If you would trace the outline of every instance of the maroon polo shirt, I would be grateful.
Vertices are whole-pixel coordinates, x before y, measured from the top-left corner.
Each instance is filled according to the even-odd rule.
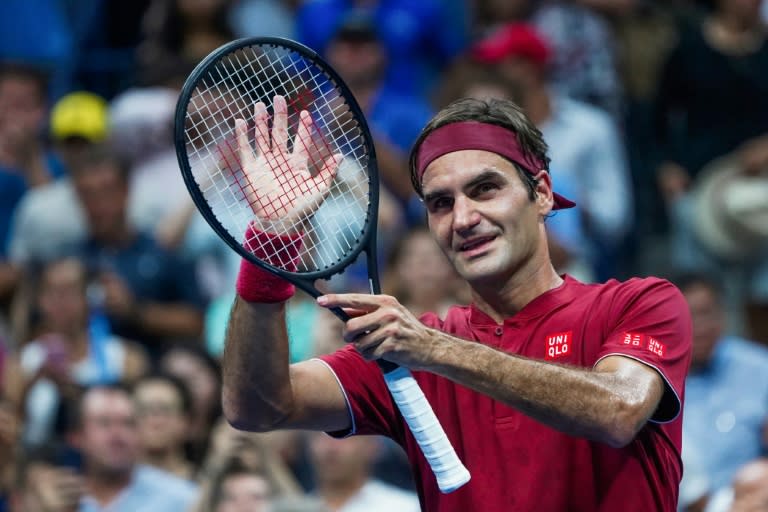
[[[353,429],[333,435],[375,434],[388,436],[404,447],[411,462],[423,510],[430,512],[505,511],[509,510],[551,512],[675,511],[682,470],[680,455],[684,381],[691,355],[691,322],[686,303],[678,290],[667,281],[651,278],[590,285],[566,276],[564,284],[539,296],[500,326],[475,307],[452,307],[443,321],[431,313],[421,317],[425,324],[463,338],[515,354],[559,364],[590,368],[604,357],[617,354],[635,359],[657,370],[667,384],[664,396],[654,416],[627,447],[618,448],[561,433],[503,404],[442,377],[426,372],[413,372],[457,452],[472,475],[470,482],[452,494],[442,494],[428,465],[390,397],[377,365],[363,360],[351,346],[322,358],[336,374],[349,404]]]

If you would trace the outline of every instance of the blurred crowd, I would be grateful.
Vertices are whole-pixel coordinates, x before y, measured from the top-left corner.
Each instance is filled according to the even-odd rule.
[[[579,207],[548,218],[549,246],[557,269],[587,282],[652,274],[674,280],[690,303],[694,324],[694,358],[687,384],[680,511],[768,511],[768,30],[768,0],[205,0],[5,0],[0,3],[0,511],[342,511],[418,511],[419,505],[402,451],[381,438],[340,439],[308,432],[243,433],[221,419],[219,359],[239,261],[195,211],[181,177],[173,144],[173,119],[178,92],[195,65],[214,48],[242,36],[281,36],[298,40],[322,54],[350,86],[373,131],[383,187],[379,230],[384,289],[418,314],[468,302],[468,293],[425,229],[423,208],[412,189],[407,169],[408,149],[431,114],[460,96],[514,99],[541,130],[549,147],[554,190],[575,199]],[[288,303],[292,359],[297,362],[341,347],[340,323],[300,293]],[[326,286],[366,290],[365,277],[352,270]]]

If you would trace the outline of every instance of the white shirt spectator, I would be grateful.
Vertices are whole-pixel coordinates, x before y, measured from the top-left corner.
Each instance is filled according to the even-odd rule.
[[[574,198],[582,212],[586,215],[591,238],[599,237],[602,242],[619,242],[632,223],[633,196],[626,158],[617,127],[609,115],[599,109],[552,93],[552,116],[539,126],[548,145],[552,167],[578,186],[578,196]],[[556,185],[558,178],[553,176]]]
[[[164,471],[148,466],[136,466],[131,484],[127,487],[109,504],[105,507],[100,507],[96,500],[87,495],[81,499],[78,512],[157,512],[161,511],[182,512],[189,510],[196,501],[198,496],[198,489],[194,484]]]
[[[415,494],[387,484],[377,480],[370,480],[361,488],[359,492],[345,503],[337,512],[420,512],[421,508],[418,499]]]

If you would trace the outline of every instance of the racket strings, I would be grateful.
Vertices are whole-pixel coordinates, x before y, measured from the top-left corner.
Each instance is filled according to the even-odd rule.
[[[361,127],[332,79],[319,68],[292,51],[280,47],[260,46],[242,48],[221,59],[202,79],[189,103],[185,137],[190,167],[204,197],[216,217],[233,238],[241,240],[250,223],[258,230],[285,237],[295,236],[299,229],[303,234],[303,242],[299,257],[299,272],[323,271],[335,266],[359,247],[370,207],[370,177],[368,173],[368,146]],[[276,118],[273,112],[260,122],[254,120],[254,105],[259,101],[271,107],[275,95],[285,96],[287,111],[285,133],[275,133]],[[276,255],[275,260],[282,261],[289,256],[285,248],[271,242],[266,246],[258,248],[259,240],[242,240],[245,246]],[[236,119],[245,119],[250,156],[240,150],[235,127]],[[294,218],[276,215],[298,207],[302,201],[304,214]],[[329,186],[324,186],[334,167],[334,154],[342,157]],[[275,135],[285,139],[285,151],[275,151]],[[272,150],[266,156],[263,150],[272,140]],[[307,110],[309,119],[302,119],[300,113]],[[283,172],[288,167],[299,171],[292,173]],[[256,127],[268,128],[266,133]]]

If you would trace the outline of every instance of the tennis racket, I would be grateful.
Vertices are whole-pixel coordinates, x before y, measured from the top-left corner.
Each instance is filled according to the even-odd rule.
[[[335,71],[312,50],[293,41],[279,38],[249,38],[230,42],[211,53],[196,67],[184,84],[177,106],[175,121],[175,145],[184,180],[199,211],[217,234],[243,258],[287,280],[316,298],[321,294],[314,283],[341,273],[365,251],[371,293],[380,293],[376,256],[376,232],[379,184],[373,142],[364,117],[354,97]],[[435,475],[441,492],[454,492],[471,477],[459,459],[425,397],[409,370],[387,361],[378,361],[390,392]],[[301,235],[301,244],[293,246],[293,253],[287,258],[285,245],[275,242],[274,236],[294,239]],[[333,312],[345,322],[350,317],[338,307]],[[255,230],[272,237],[247,236]]]

